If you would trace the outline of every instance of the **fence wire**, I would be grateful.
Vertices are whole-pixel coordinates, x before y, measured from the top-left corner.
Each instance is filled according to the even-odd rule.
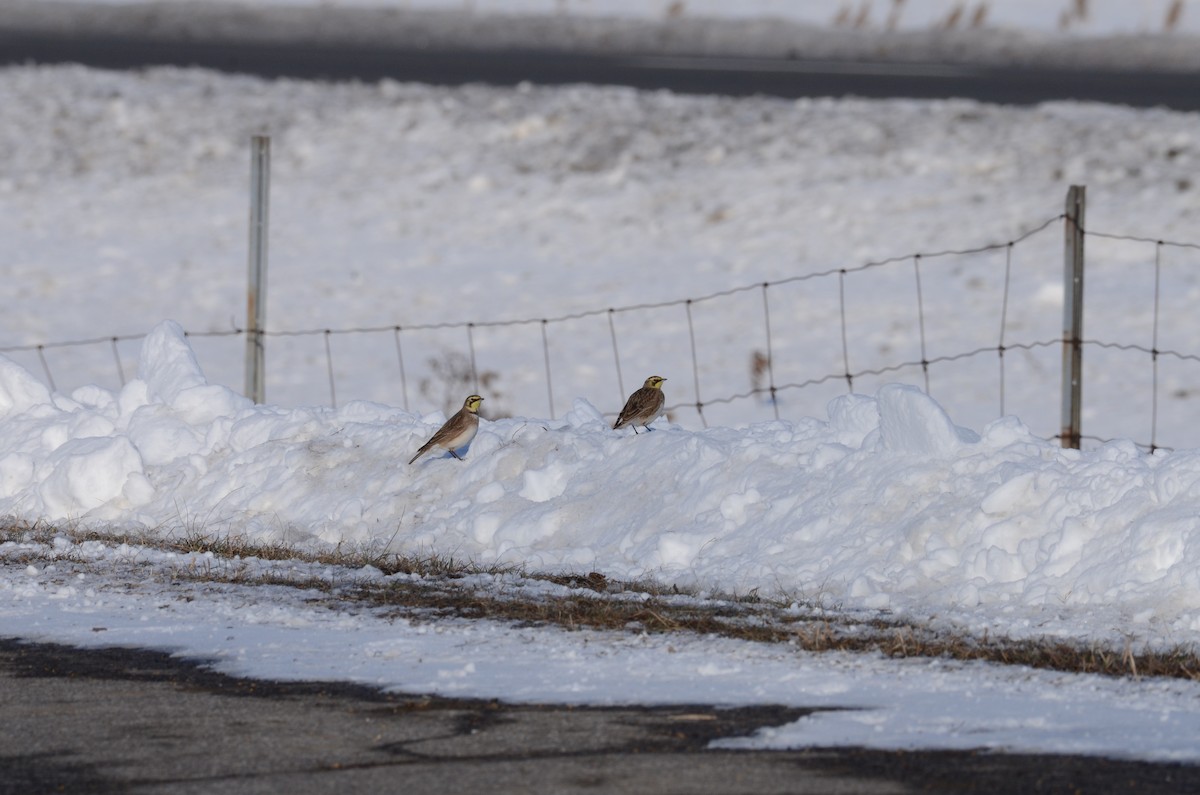
[[[1187,251],[1200,251],[1200,243],[1177,241],[1142,236],[1110,233],[1083,229],[1085,237],[1099,240],[1142,244],[1153,247],[1153,256],[1149,259],[1153,273],[1149,345],[1096,338],[1085,338],[1081,344],[1092,349],[1142,354],[1148,359],[1150,374],[1150,397],[1148,441],[1133,441],[1140,448],[1151,453],[1159,450],[1170,451],[1174,448],[1160,445],[1159,434],[1161,395],[1160,365],[1163,359],[1200,364],[1200,355],[1173,349],[1160,348],[1160,332],[1162,327],[1163,267],[1163,253],[1166,248]],[[1113,442],[1113,437],[1090,435],[1082,437],[1098,444]]]
[[[1012,240],[969,248],[914,253],[772,280],[750,283],[692,297],[586,310],[552,316],[331,328],[267,329],[259,332],[264,338],[283,338],[323,337],[325,373],[330,404],[337,407],[338,391],[333,338],[340,336],[391,335],[403,406],[410,411],[412,386],[406,361],[406,337],[422,332],[462,330],[465,337],[470,382],[477,393],[481,387],[476,338],[499,329],[536,325],[540,329],[541,361],[549,417],[556,417],[555,380],[551,343],[555,328],[570,322],[605,316],[620,406],[627,395],[617,318],[636,312],[684,311],[694,399],[667,406],[669,411],[692,410],[707,428],[706,407],[754,399],[770,406],[776,420],[780,417],[780,395],[842,380],[848,392],[864,379],[918,370],[926,392],[931,393],[931,368],[991,355],[996,356],[998,416],[1004,416],[1007,406],[1006,354],[1016,351],[1034,351],[1063,345],[1060,336],[1013,341],[1010,319],[1015,248],[1056,225],[1067,216],[1060,214],[1037,224]],[[924,282],[932,277],[926,266],[933,260],[1004,251],[1003,275],[999,299],[999,328],[993,344],[930,356],[926,325],[929,317]],[[847,277],[899,266],[909,263],[915,298],[913,307],[919,356],[876,366],[855,365],[849,327],[852,315],[847,302]],[[697,337],[696,308],[703,304],[756,291],[761,295],[761,335],[766,351],[753,365],[766,382],[755,381],[750,390],[714,396],[702,391],[703,346]],[[840,366],[833,370],[799,373],[800,377],[780,382],[777,360],[779,320],[772,317],[772,295],[787,285],[836,279]],[[1154,245],[1151,341],[1149,345],[1096,338],[1084,339],[1083,346],[1147,355],[1151,370],[1151,405],[1148,442],[1138,442],[1139,446],[1152,452],[1164,448],[1159,444],[1160,362],[1165,358],[1181,362],[1200,363],[1200,354],[1159,347],[1163,248],[1200,250],[1199,244],[1084,230],[1091,238]],[[125,385],[128,376],[117,343],[142,340],[145,334],[103,336],[0,347],[0,353],[35,352],[50,389],[58,389],[47,353],[70,348],[109,347],[118,383]],[[225,331],[185,332],[189,337],[232,337],[246,334],[246,329],[234,328]],[[1104,442],[1110,440],[1088,435],[1089,441]]]

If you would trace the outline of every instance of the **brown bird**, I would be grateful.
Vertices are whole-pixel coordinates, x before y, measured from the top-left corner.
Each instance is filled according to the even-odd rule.
[[[658,376],[652,376],[647,378],[642,387],[631,394],[612,428],[617,429],[625,425],[630,425],[634,427],[635,435],[637,426],[641,425],[651,431],[649,424],[663,414],[665,402],[665,397],[661,387],[663,382],[668,379]]]
[[[477,394],[467,397],[461,409],[442,425],[439,429],[417,452],[409,462],[410,465],[433,447],[437,446],[447,451],[457,459],[462,460],[456,451],[471,442],[477,433],[479,420],[478,415],[479,405],[484,399]]]

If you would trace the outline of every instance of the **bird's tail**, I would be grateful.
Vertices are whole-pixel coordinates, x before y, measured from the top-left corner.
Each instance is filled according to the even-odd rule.
[[[413,457],[408,463],[410,465],[414,463],[418,459],[426,452],[427,452],[431,445],[431,443],[427,443],[420,448]]]

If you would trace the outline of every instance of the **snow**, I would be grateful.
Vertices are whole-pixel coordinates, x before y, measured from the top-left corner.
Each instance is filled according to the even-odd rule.
[[[306,543],[322,548],[388,545],[386,550],[411,554],[425,549],[484,563],[527,565],[546,571],[596,570],[623,580],[650,578],[710,591],[765,594],[944,620],[970,631],[1137,643],[1155,647],[1200,641],[1200,549],[1188,541],[1200,513],[1200,451],[1144,454],[1126,440],[1081,453],[1034,436],[1014,417],[999,418],[977,432],[956,426],[943,408],[916,387],[892,383],[872,396],[848,395],[833,399],[827,417],[695,430],[661,424],[651,433],[613,432],[596,407],[581,397],[563,420],[518,418],[484,421],[464,463],[445,455],[406,466],[401,464],[446,418],[438,412],[423,417],[384,405],[356,401],[341,408],[256,406],[226,387],[207,383],[179,325],[168,320],[145,338],[139,376],[115,394],[92,387],[69,397],[52,395],[4,416],[0,515],[71,524],[180,531],[191,517],[205,517],[206,532],[237,535],[261,544]],[[11,380],[34,381],[10,364]]]
[[[0,228],[8,277],[0,286],[9,339],[21,343],[146,334],[113,344],[137,375],[113,379],[111,353],[46,348],[57,384],[46,386],[36,353],[0,357],[0,516],[67,527],[238,536],[305,549],[360,547],[636,579],[815,603],[834,611],[878,611],[961,632],[1163,650],[1200,641],[1200,452],[1186,399],[1161,407],[1159,430],[1176,449],[1144,452],[1146,364],[1132,376],[1117,353],[1090,355],[1088,428],[1114,440],[1073,452],[1056,446],[1056,354],[1029,357],[1007,380],[1009,411],[996,412],[994,367],[937,370],[926,395],[920,374],[889,375],[782,397],[782,420],[768,403],[712,406],[708,427],[683,410],[650,433],[613,432],[607,419],[622,401],[604,318],[555,331],[556,398],[546,410],[537,332],[475,329],[482,368],[499,374],[488,404],[506,407],[483,422],[462,463],[444,455],[402,465],[463,397],[436,377],[463,345],[461,329],[409,336],[410,393],[396,385],[392,342],[339,337],[338,406],[324,405],[320,337],[268,338],[269,405],[255,405],[236,392],[244,339],[196,335],[229,329],[243,305],[246,135],[270,130],[275,156],[270,324],[279,330],[537,317],[684,297],[930,249],[960,249],[1013,239],[1058,214],[1067,183],[1090,186],[1089,228],[1186,242],[1200,208],[1195,187],[1184,183],[1200,157],[1194,114],[1059,103],[1021,110],[965,102],[727,99],[585,87],[554,89],[274,83],[180,69],[114,75],[71,67],[0,70],[0,141],[11,154],[0,167]],[[325,611],[284,588],[172,585],[172,568],[223,564],[209,557],[63,538],[50,545],[0,543],[0,634],[89,645],[133,643],[206,659],[230,674],[279,678],[342,678],[405,690],[535,701],[777,703],[835,708],[728,747],[857,744],[888,748],[985,748],[1200,760],[1200,684],[1045,673],[991,665],[820,654],[712,638],[598,634],[464,621],[394,622],[365,610]],[[923,261],[929,349],[958,350],[993,311],[1004,247],[992,254]],[[1147,280],[1153,245],[1089,238],[1089,294],[1107,336],[1150,339]],[[1061,309],[1061,242],[1055,229],[1014,246],[1013,332],[1054,339]],[[693,400],[682,313],[622,315],[624,376],[667,375],[668,402]],[[910,303],[883,303],[911,285],[911,258],[900,276],[878,268],[850,286],[857,357],[912,345]],[[824,292],[775,308],[780,362],[839,358],[838,315]],[[743,392],[749,343],[737,338],[748,309],[734,300],[703,317],[713,353],[702,370],[710,395]],[[1184,350],[1193,334],[1194,255],[1168,251],[1161,341]],[[1163,373],[1173,393],[1194,388],[1196,373]]]

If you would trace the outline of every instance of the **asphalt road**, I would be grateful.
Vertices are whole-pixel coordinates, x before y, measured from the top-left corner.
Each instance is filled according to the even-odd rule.
[[[420,50],[358,45],[168,41],[154,38],[87,36],[0,31],[0,63],[77,63],[102,68],[129,69],[155,65],[195,66],[267,77],[372,81],[385,78],[445,85],[479,82],[498,85],[591,83],[734,96],[757,94],[785,97],[842,97],[969,98],[992,103],[1025,105],[1051,100],[1070,99],[1189,110],[1200,110],[1200,75],[1176,72],[1133,72],[1002,67],[939,63],[898,63],[739,57],[693,57],[674,55],[609,55],[527,50],[475,51]]]
[[[724,710],[710,706],[584,708],[556,705],[522,705],[388,693],[347,683],[241,681],[159,652],[118,648],[89,650],[0,639],[0,795],[147,793],[387,793],[654,793],[660,795],[807,793],[1166,793],[1200,792],[1200,767],[1077,757],[954,752],[911,753],[854,749],[813,749],[784,752],[709,751],[712,738],[735,736],[798,719],[812,710],[767,705]]]

